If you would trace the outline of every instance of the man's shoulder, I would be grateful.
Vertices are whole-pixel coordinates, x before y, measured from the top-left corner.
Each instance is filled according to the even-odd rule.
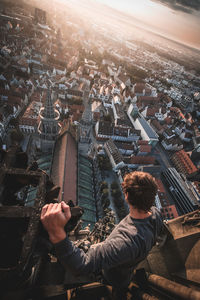
[[[135,229],[135,234],[136,232],[136,228],[134,223],[131,219],[130,215],[129,214],[121,220],[115,227],[108,238],[108,239],[111,238],[118,236],[126,236],[126,234],[129,235],[129,233],[133,234],[134,232],[134,227]],[[131,231],[130,229],[131,227]],[[122,233],[123,231],[123,235]]]
[[[117,227],[126,226],[130,225],[134,225],[134,221],[133,223],[131,216],[130,218],[130,214],[129,214],[123,218],[118,224]]]

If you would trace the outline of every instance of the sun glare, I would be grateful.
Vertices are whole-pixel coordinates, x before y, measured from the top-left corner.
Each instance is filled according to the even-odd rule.
[[[150,0],[123,0],[125,1],[117,0],[112,0],[108,1],[104,0],[97,0],[97,1],[113,7],[120,10],[128,12],[136,16],[146,15],[148,14],[152,14],[154,9],[159,6],[158,5],[158,4]]]

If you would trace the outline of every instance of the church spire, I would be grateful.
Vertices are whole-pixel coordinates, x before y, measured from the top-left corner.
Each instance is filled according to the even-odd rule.
[[[46,100],[43,112],[43,117],[47,118],[48,119],[52,119],[56,118],[56,112],[53,106],[53,102],[51,94],[51,91],[49,90],[48,89],[47,94]]]
[[[38,132],[40,136],[41,148],[42,152],[48,152],[52,151],[55,141],[60,132],[60,125],[58,122],[60,115],[59,111],[54,108],[52,94],[50,90],[47,91],[46,101],[44,107],[42,107],[39,114],[40,120],[38,128]]]

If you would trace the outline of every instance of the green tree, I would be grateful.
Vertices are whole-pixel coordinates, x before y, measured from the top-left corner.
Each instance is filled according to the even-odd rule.
[[[118,197],[113,199],[114,201],[115,206],[119,209],[122,209],[120,208],[124,207],[124,202],[122,198]]]
[[[113,197],[120,197],[121,196],[121,192],[119,188],[115,189],[112,189],[111,194]]]
[[[108,185],[106,181],[103,181],[101,184],[101,191],[103,191],[103,189],[107,189],[108,187]]]
[[[104,198],[108,197],[109,190],[107,189],[103,189],[102,192],[102,199],[106,199]]]
[[[109,160],[105,162],[104,163],[104,170],[108,170],[108,171],[112,169],[112,167],[110,161]]]
[[[107,209],[109,207],[110,203],[110,202],[109,198],[104,198],[106,199],[102,200],[102,203],[103,209]]]
[[[112,166],[111,165],[108,157],[98,155],[97,160],[98,158],[98,163],[100,170],[111,170],[112,168]]]
[[[118,189],[119,187],[119,185],[117,181],[113,181],[111,184],[111,188],[114,189]]]
[[[118,209],[117,213],[120,220],[124,218],[127,214],[128,213],[125,207],[124,206],[122,207],[119,209]]]

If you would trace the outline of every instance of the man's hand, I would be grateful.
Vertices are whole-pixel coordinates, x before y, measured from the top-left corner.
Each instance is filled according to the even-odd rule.
[[[42,209],[41,216],[41,220],[44,227],[47,231],[49,235],[49,238],[52,243],[57,243],[61,241],[66,238],[66,233],[64,229],[65,225],[67,224],[71,217],[70,207],[63,202],[62,202],[58,204],[49,204],[45,205]]]

